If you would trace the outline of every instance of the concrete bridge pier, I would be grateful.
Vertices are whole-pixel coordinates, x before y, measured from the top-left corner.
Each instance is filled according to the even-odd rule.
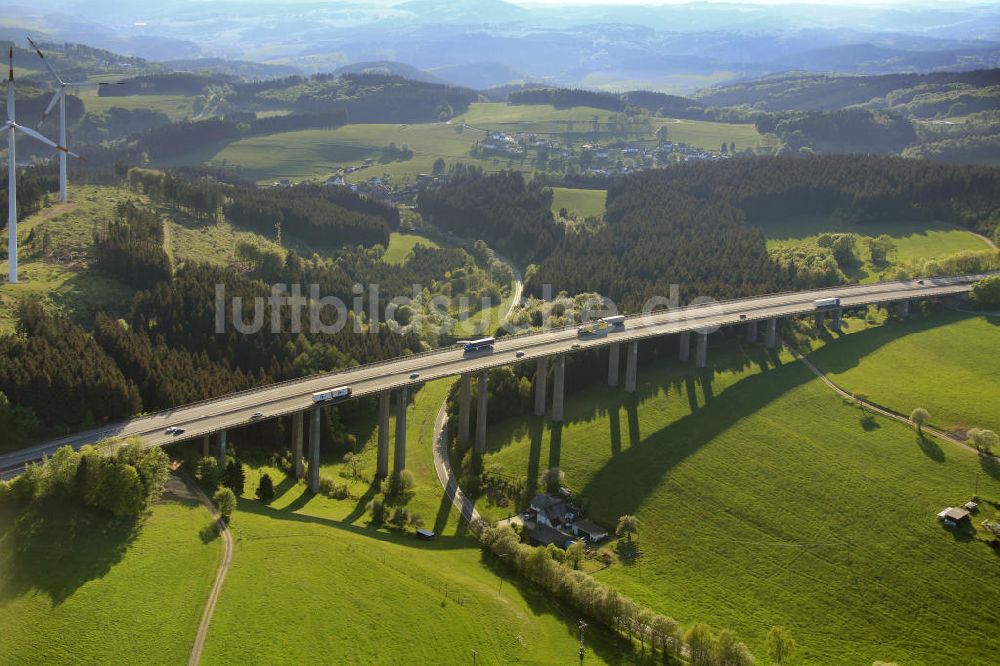
[[[833,311],[832,315],[832,319],[831,328],[836,332],[840,333],[842,330],[842,320],[843,312],[842,308],[838,308]]]
[[[825,328],[825,311],[817,311],[814,316],[815,318],[815,326],[819,331]]]
[[[632,393],[636,392],[637,386],[637,366],[638,344],[637,340],[630,342],[627,350],[626,365],[625,392]]]
[[[537,366],[535,376],[535,416],[544,416],[545,411],[547,384],[547,357],[542,357],[537,360]]]
[[[556,358],[555,363],[553,387],[552,422],[561,423],[564,417],[564,399],[565,377],[565,355],[559,354]]]
[[[616,387],[619,381],[620,343],[614,343],[609,346],[608,384],[609,387]]]
[[[696,354],[696,367],[701,368],[706,367],[707,361],[708,332],[702,332],[698,334]]]
[[[470,427],[471,391],[471,380],[472,378],[470,374],[463,374],[460,379],[458,430],[458,441],[460,446],[463,450],[468,447],[469,443]]]
[[[319,493],[320,463],[320,449],[321,407],[316,405],[311,411],[309,434],[308,457],[308,484],[309,490],[313,493]]]
[[[485,453],[488,397],[488,370],[481,370],[478,377],[477,414],[475,450],[474,453],[479,459]]]
[[[300,479],[304,476],[303,451],[304,427],[304,413],[300,411],[293,414],[292,427],[292,444],[294,473],[296,479]]]
[[[227,447],[227,430],[221,430],[218,434],[218,439],[217,458],[220,471],[225,470]]]
[[[210,445],[211,437],[210,433],[203,436],[203,448],[202,457],[210,457]]]
[[[688,361],[690,357],[690,331],[684,331],[680,333],[679,340],[679,359],[682,363]]]
[[[747,325],[747,341],[750,343],[756,343],[758,334],[758,323],[755,319],[754,321],[750,321]]]
[[[405,469],[406,451],[406,426],[408,395],[407,387],[400,388],[398,396],[399,400],[397,407],[397,414],[395,426],[395,441],[393,461],[393,474],[398,478],[399,474]]]
[[[772,318],[767,321],[765,336],[765,347],[772,349],[776,347],[776,336],[777,318]]]
[[[376,478],[383,479],[388,476],[389,470],[390,405],[391,395],[391,391],[384,391],[379,396],[379,415],[376,473]]]
[[[900,305],[900,313],[902,316],[906,316],[909,314],[910,306],[910,300],[903,300]]]

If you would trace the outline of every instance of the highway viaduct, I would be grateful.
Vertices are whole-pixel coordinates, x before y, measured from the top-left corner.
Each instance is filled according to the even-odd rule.
[[[15,476],[25,466],[67,445],[76,448],[110,438],[139,436],[146,445],[157,446],[201,439],[205,455],[213,454],[225,462],[228,429],[265,419],[292,416],[292,447],[296,477],[308,476],[308,485],[315,493],[319,486],[321,410],[333,403],[313,403],[313,393],[341,386],[351,386],[351,399],[378,396],[378,426],[377,477],[388,477],[390,434],[393,439],[393,473],[404,470],[406,457],[406,408],[409,389],[419,383],[450,376],[460,375],[458,438],[464,448],[471,443],[477,456],[485,452],[488,369],[514,363],[535,362],[534,413],[543,417],[548,403],[548,365],[553,364],[550,417],[555,423],[563,420],[566,354],[598,348],[608,348],[608,386],[618,386],[624,346],[624,391],[636,392],[638,343],[648,338],[677,335],[680,361],[689,361],[693,345],[696,367],[707,367],[710,332],[726,326],[745,326],[748,341],[776,347],[778,320],[789,317],[814,316],[821,327],[829,316],[831,329],[840,330],[843,309],[896,304],[905,312],[911,301],[965,294],[986,274],[852,285],[760,296],[658,311],[626,317],[625,328],[602,335],[578,337],[576,326],[498,338],[493,351],[467,354],[460,348],[446,348],[352,368],[340,372],[292,380],[179,407],[82,432],[0,456],[0,476]],[[470,433],[473,380],[478,383],[476,433]],[[839,307],[817,310],[815,300],[839,297]],[[394,436],[389,430],[391,409],[397,413]],[[181,435],[167,433],[168,428],[182,428]],[[251,418],[259,410],[264,417]]]

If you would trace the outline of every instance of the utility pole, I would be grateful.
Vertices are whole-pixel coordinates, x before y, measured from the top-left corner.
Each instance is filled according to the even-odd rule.
[[[585,629],[588,625],[585,621],[581,619],[578,625],[579,629],[579,641],[580,639],[579,655],[580,663],[583,664],[585,653],[585,638],[584,640],[585,633]]]

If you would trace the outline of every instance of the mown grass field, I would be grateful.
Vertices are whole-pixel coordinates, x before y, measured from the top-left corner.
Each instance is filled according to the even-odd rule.
[[[437,243],[421,235],[396,232],[392,232],[390,236],[389,244],[382,258],[384,262],[396,265],[401,265],[405,263],[411,255],[414,247],[419,244],[429,248],[436,248],[440,246]]]
[[[575,212],[580,217],[600,216],[605,212],[606,190],[594,190],[558,187],[553,187],[553,198],[552,209],[557,215],[560,209],[565,208],[571,213]]]
[[[212,523],[209,512],[200,504],[171,501],[157,504],[134,540],[126,527],[104,515],[58,506],[46,510],[44,519],[22,515],[25,525],[15,530],[17,516],[11,509],[0,510],[0,664],[46,663],[51,664],[108,663],[186,664],[222,551],[219,539],[202,538],[200,533]]]
[[[347,467],[334,458],[325,458],[322,473],[350,484],[354,499],[339,501],[308,495],[304,485],[288,481],[274,469],[269,472],[279,480],[277,499],[267,507],[252,498],[261,468],[252,470],[232,525],[237,540],[233,567],[221,594],[202,663],[264,662],[387,663],[471,663],[473,650],[478,652],[478,663],[561,663],[576,659],[576,616],[517,582],[484,558],[475,540],[467,534],[440,488],[432,464],[431,445],[435,416],[449,386],[446,380],[425,385],[417,394],[407,413],[408,467],[415,475],[416,490],[406,505],[439,534],[433,542],[418,541],[412,534],[370,527],[363,508],[373,494],[366,482],[352,482]],[[625,648],[596,628],[588,631],[588,661],[629,663]],[[362,474],[369,477],[374,473],[376,438],[371,423],[358,423],[356,431],[364,448],[360,456]]]
[[[922,221],[907,221],[881,222],[861,225],[848,223],[829,216],[798,216],[766,221],[760,224],[767,238],[768,247],[782,247],[813,244],[821,233],[855,233],[859,235],[872,236],[887,234],[893,238],[897,246],[897,253],[890,258],[894,265],[925,259],[939,258],[961,251],[987,249],[987,244],[973,233],[940,222]],[[874,282],[881,279],[886,266],[875,266],[867,259],[868,250],[859,244],[857,248],[858,255],[864,259],[861,264],[848,272],[849,276],[863,282]]]
[[[1000,501],[1000,469],[959,448],[934,441],[919,442],[911,428],[883,419],[865,420],[857,407],[846,403],[786,354],[773,355],[735,339],[725,343],[715,336],[709,350],[716,371],[700,373],[676,361],[675,351],[640,359],[639,392],[633,397],[595,381],[566,400],[566,424],[554,427],[543,419],[511,419],[489,427],[487,464],[500,463],[507,474],[526,475],[531,486],[548,467],[558,466],[566,473],[566,484],[584,498],[593,520],[613,528],[618,516],[629,512],[639,517],[641,557],[635,565],[617,564],[597,575],[632,597],[686,623],[701,621],[735,630],[761,659],[766,657],[765,635],[772,625],[787,626],[800,646],[793,663],[869,663],[879,660],[911,664],[986,663],[993,661],[993,637],[1000,613],[983,603],[1000,589],[996,576],[997,555],[989,546],[941,528],[934,514],[971,497],[978,479],[979,494]],[[908,367],[878,360],[892,349],[893,336],[871,328],[834,342],[813,355],[839,354],[838,345],[848,345],[859,367],[883,362],[887,385],[912,382]],[[958,410],[980,386],[990,393],[989,366],[982,366],[978,382],[947,394]],[[938,371],[918,383],[933,393]],[[957,347],[933,350],[929,354],[967,355]],[[870,398],[890,402],[892,397],[872,389]],[[493,517],[505,517],[509,509],[491,509]],[[1000,335],[994,327],[989,344],[998,345]],[[976,521],[996,513],[989,507]],[[572,368],[566,385],[574,385]]]

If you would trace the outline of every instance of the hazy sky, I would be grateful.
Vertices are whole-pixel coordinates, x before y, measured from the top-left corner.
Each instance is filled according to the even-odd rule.
[[[876,6],[939,8],[953,8],[971,5],[993,5],[1000,4],[997,0],[962,0],[955,2],[932,0],[921,2],[912,2],[904,0],[506,0],[511,3],[524,6],[541,5],[615,5],[619,4],[640,5],[687,4],[694,2],[721,2],[729,4],[752,4],[775,5],[791,4],[795,5]]]

